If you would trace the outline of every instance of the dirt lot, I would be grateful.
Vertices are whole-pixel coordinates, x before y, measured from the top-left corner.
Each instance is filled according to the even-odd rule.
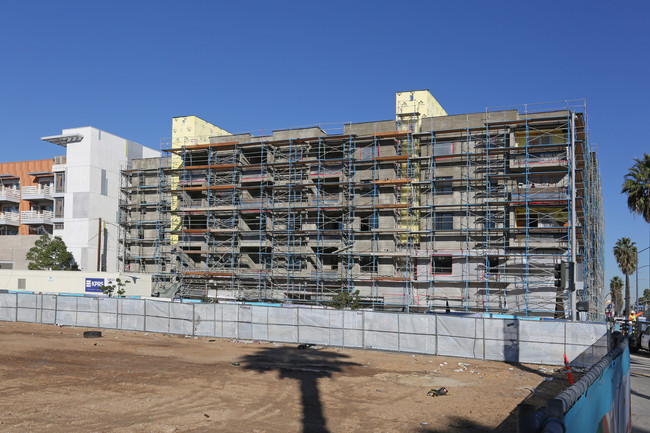
[[[298,349],[295,345],[260,343],[105,330],[100,339],[85,339],[81,328],[1,322],[0,327],[0,412],[0,431],[15,432],[104,432],[297,432],[302,431],[365,432],[476,432],[493,430],[514,431],[512,411],[524,398],[536,397],[541,402],[566,385],[559,372],[550,382],[536,365],[513,365],[464,359],[329,348]],[[430,389],[443,386],[449,390],[449,395],[434,398],[426,395]]]

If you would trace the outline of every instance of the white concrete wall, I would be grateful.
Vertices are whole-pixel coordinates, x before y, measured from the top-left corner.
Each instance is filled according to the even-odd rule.
[[[100,272],[46,271],[14,270],[0,270],[0,290],[6,290],[32,292],[51,293],[91,294],[96,295],[102,292],[87,291],[86,286],[88,278],[96,285],[102,278],[105,284],[110,284],[111,280],[119,277],[122,282],[130,281],[125,288],[126,292],[125,296],[151,296],[151,275],[145,274],[124,274],[108,272]],[[25,279],[25,289],[18,289],[19,279]]]
[[[67,144],[66,161],[66,184],[64,218],[64,230],[57,230],[53,233],[62,237],[81,269],[85,271],[97,271],[97,248],[99,217],[103,222],[103,231],[101,253],[103,257],[100,269],[115,273],[118,269],[118,261],[117,257],[119,240],[118,225],[118,205],[120,181],[120,170],[126,166],[127,161],[136,158],[160,156],[160,152],[92,127],[64,129],[62,134],[80,134],[84,136],[81,141]],[[106,194],[102,194],[102,177],[106,178]]]

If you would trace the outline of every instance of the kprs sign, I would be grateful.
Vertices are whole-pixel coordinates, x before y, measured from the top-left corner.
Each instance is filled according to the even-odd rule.
[[[86,278],[85,281],[85,292],[89,292],[102,293],[101,286],[102,288],[105,284],[105,279],[103,278]]]

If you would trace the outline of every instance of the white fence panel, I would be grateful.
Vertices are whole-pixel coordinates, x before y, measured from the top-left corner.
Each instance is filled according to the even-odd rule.
[[[42,295],[42,308],[45,309],[50,310],[54,310],[56,309],[57,301],[57,296],[55,295]]]
[[[268,337],[269,341],[279,342],[290,343],[298,342],[298,337],[297,326],[292,325],[288,325],[268,324]]]
[[[121,310],[120,313],[127,315],[135,315],[144,316],[145,313],[144,308],[144,300],[134,299],[120,299]]]
[[[152,316],[164,318],[169,318],[170,316],[169,308],[170,304],[169,302],[149,300],[145,300],[146,315],[149,317]]]
[[[145,331],[144,320],[144,316],[140,315],[120,314],[118,318],[118,328],[124,330],[141,331]]]
[[[364,333],[364,348],[371,349],[375,349],[391,351],[399,351],[399,338],[397,332],[390,332],[370,331],[366,330]]]
[[[289,325],[298,326],[298,310],[294,308],[270,307],[269,306],[268,310],[268,323],[278,325]]]
[[[0,293],[0,308],[16,308],[17,306],[17,294],[2,293],[1,295]]]
[[[33,309],[37,308],[37,295],[33,294],[18,294],[17,297],[17,304],[18,308],[28,308]]]
[[[396,332],[399,330],[399,314],[389,313],[365,312],[364,316],[365,318],[365,331],[373,331]]]
[[[145,321],[145,329],[147,332],[162,333],[170,333],[169,318],[165,317],[150,316],[146,316]]]
[[[33,323],[37,322],[37,310],[34,308],[18,308],[16,314],[16,322],[28,322]]]
[[[3,293],[0,297],[0,320],[42,323],[57,323],[62,325],[105,328],[227,338],[250,339],[288,343],[304,343],[355,348],[364,348],[493,360],[561,365],[565,352],[574,365],[589,367],[607,353],[607,328],[606,324],[514,319],[470,318],[466,317],[301,308],[289,308],[227,304],[170,303],[165,301],[109,298]]]
[[[329,328],[329,310],[322,310],[302,308],[298,310],[298,325],[302,327],[303,326],[319,327],[324,328]]]
[[[77,312],[83,312],[98,313],[98,298],[92,298],[78,297],[77,300]]]

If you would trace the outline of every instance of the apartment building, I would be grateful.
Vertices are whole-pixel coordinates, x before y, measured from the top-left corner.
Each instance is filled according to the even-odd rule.
[[[61,134],[41,139],[65,148],[65,154],[52,159],[6,163],[0,163],[0,242],[8,247],[0,250],[0,262],[5,268],[25,269],[27,264],[24,256],[39,235],[45,233],[62,237],[78,264],[81,270],[116,272],[118,265],[118,206],[120,170],[128,167],[129,161],[138,158],[160,156],[159,152],[93,127],[64,129]]]
[[[153,273],[155,290],[164,295],[297,303],[324,304],[340,291],[359,290],[364,306],[390,310],[481,312],[562,318],[574,313],[576,301],[588,301],[592,319],[601,314],[604,281],[602,197],[597,157],[589,142],[586,109],[583,102],[448,115],[428,91],[397,92],[395,119],[342,125],[338,129],[315,127],[247,134],[231,134],[194,116],[174,118],[166,157],[134,160],[130,169],[122,171],[120,258],[124,271]],[[555,267],[563,262],[578,263],[574,286],[569,289],[556,286]]]

